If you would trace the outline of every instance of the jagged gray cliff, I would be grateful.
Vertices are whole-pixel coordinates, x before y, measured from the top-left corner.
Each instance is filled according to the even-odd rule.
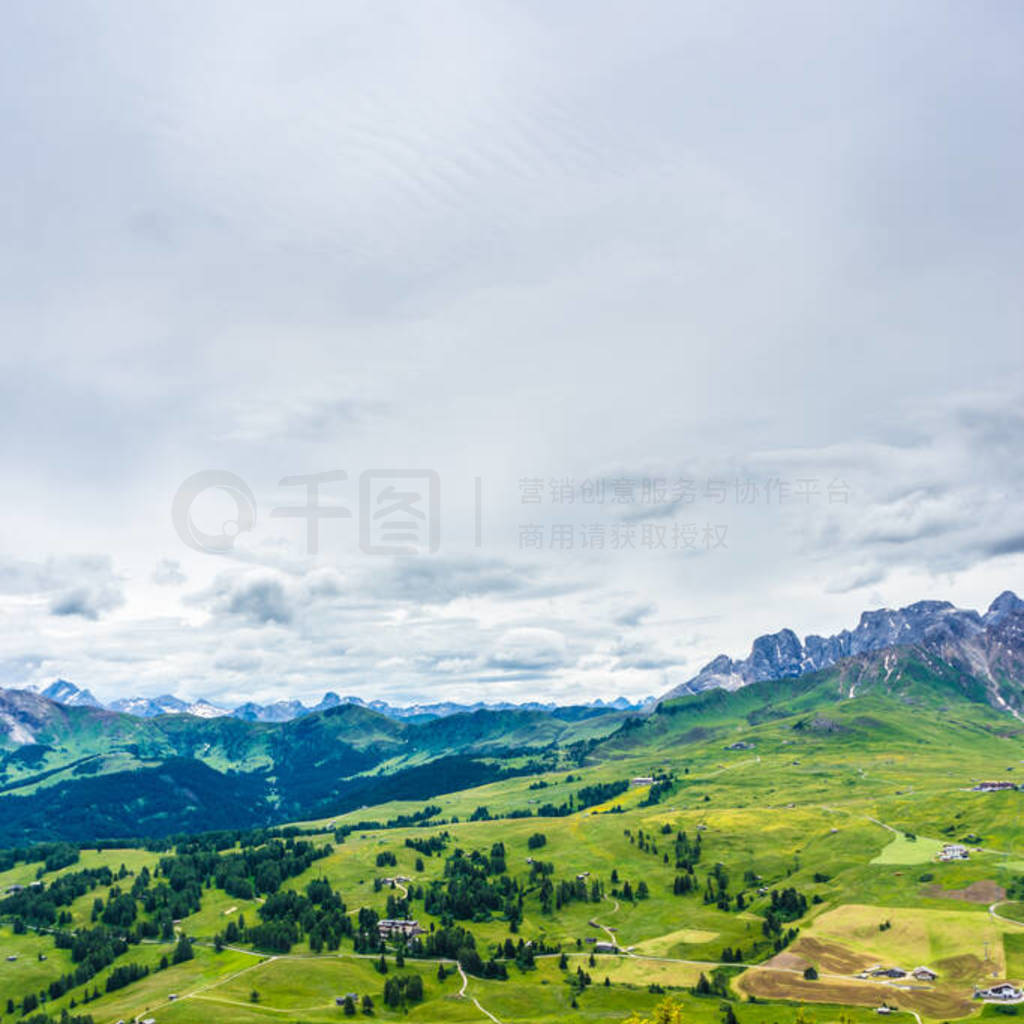
[[[661,700],[700,692],[713,687],[736,689],[751,683],[796,677],[831,666],[845,658],[899,646],[919,646],[965,668],[981,680],[999,682],[1007,678],[1024,679],[1024,602],[1009,590],[997,596],[983,616],[974,610],[959,609],[947,601],[921,601],[898,610],[883,609],[862,612],[857,628],[828,637],[809,635],[803,641],[789,628],[755,638],[749,657],[736,661],[722,654],[704,666],[696,676],[665,694]],[[992,701],[1005,707],[1005,694],[996,692]]]

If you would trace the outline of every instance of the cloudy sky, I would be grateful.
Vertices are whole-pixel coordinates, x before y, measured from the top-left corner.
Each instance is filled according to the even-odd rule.
[[[63,675],[103,698],[169,692],[230,702],[339,693],[399,700],[637,697],[667,691],[719,652],[744,655],[754,635],[789,625],[802,634],[852,627],[861,609],[939,597],[977,608],[1005,588],[1024,590],[1024,357],[1021,276],[1024,253],[1024,8],[1010,3],[368,3],[14,3],[5,4],[0,42],[0,685],[41,685]],[[308,523],[308,490],[334,511]]]

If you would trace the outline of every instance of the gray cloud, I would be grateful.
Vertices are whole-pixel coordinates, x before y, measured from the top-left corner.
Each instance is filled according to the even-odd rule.
[[[347,398],[320,399],[310,396],[285,404],[277,403],[263,399],[251,399],[240,403],[234,411],[232,426],[221,435],[227,440],[255,443],[270,441],[325,441],[336,442],[351,435],[352,428],[382,414],[385,410],[383,403]]]
[[[55,616],[78,616],[95,621],[104,613],[120,606],[124,603],[124,596],[118,588],[111,586],[79,586],[61,592],[54,596],[50,603],[50,613]]]
[[[1024,552],[1024,533],[1018,533],[991,541],[982,549],[982,553],[989,557],[996,557]]]
[[[412,601],[427,604],[446,604],[459,599],[485,597],[518,600],[567,593],[580,585],[578,580],[565,576],[558,578],[542,565],[489,557],[452,557],[439,556],[430,558],[399,558],[368,568],[360,582],[360,591],[384,600]]]
[[[39,562],[0,558],[0,593],[14,595],[44,594],[77,583],[88,583],[92,585],[113,585],[116,581],[112,557],[104,555],[64,555]]]
[[[284,590],[280,583],[273,580],[262,580],[247,584],[232,594],[226,604],[226,610],[232,614],[240,615],[258,623],[287,623],[291,621],[293,612]]]
[[[512,671],[525,671],[551,669],[562,665],[566,659],[566,646],[565,637],[557,631],[544,628],[519,627],[506,632],[499,638],[487,661],[491,666]]]
[[[284,625],[292,621],[294,614],[294,599],[279,579],[265,576],[252,576],[244,573],[239,575],[221,574],[210,589],[191,596],[188,601],[193,604],[206,605],[219,615],[235,617],[251,624],[260,625],[271,623]]]
[[[616,625],[625,626],[636,626],[655,613],[656,609],[655,605],[651,603],[639,603],[629,607],[614,615],[613,620]]]
[[[59,617],[76,616],[95,621],[105,613],[121,606],[125,601],[121,580],[114,570],[112,558],[106,556],[88,555],[72,555],[48,558],[44,563],[0,558],[0,594],[15,597],[46,598],[50,614]]]
[[[261,667],[261,659],[255,655],[238,654],[219,657],[213,662],[214,668],[232,672],[252,673]]]
[[[0,349],[0,473],[12,498],[0,507],[0,655],[39,680],[63,674],[95,690],[296,696],[349,684],[369,696],[606,694],[644,695],[721,650],[747,650],[751,636],[795,623],[824,634],[843,627],[866,601],[896,605],[930,595],[977,607],[1024,573],[1019,518],[1024,489],[1020,292],[1024,215],[1020,199],[1024,16],[1014,5],[815,6],[783,0],[765,20],[726,5],[647,4],[643,18],[615,5],[455,3],[388,10],[310,0],[297,12],[254,0],[242,20],[218,5],[55,8],[16,0],[5,12],[0,104],[14,135],[0,173],[0,332],[32,343]],[[848,480],[848,504],[630,503],[552,503],[552,480],[652,476]],[[363,558],[359,546],[359,473],[378,467],[434,468],[441,478],[442,550],[430,558]],[[251,484],[260,514],[226,559],[181,546],[168,511],[179,483],[202,468],[228,468]],[[323,521],[319,555],[306,557],[305,523],[268,514],[299,499],[282,477],[341,468],[350,474],[324,497],[352,509],[352,519]],[[715,551],[643,548],[645,531],[721,522],[729,544]],[[532,549],[521,541],[531,523],[575,542]],[[200,511],[218,531],[235,513],[213,500]],[[520,478],[542,480],[543,503],[522,503]],[[636,547],[612,547],[611,526],[635,526]],[[607,530],[604,547],[578,543],[592,526]]]

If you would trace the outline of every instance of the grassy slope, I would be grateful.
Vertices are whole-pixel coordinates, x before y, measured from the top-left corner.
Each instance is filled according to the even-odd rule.
[[[755,894],[748,911],[724,913],[698,899],[671,895],[673,868],[631,842],[624,830],[650,832],[661,847],[660,825],[704,831],[705,851],[699,875],[720,860],[736,883],[751,869],[772,886],[792,886],[823,901],[812,907],[789,954],[820,967],[820,982],[803,982],[801,971],[753,967],[736,982],[743,990],[769,993],[772,1002],[736,1005],[741,1024],[789,1024],[799,1007],[779,996],[814,1002],[818,1021],[838,1020],[840,1005],[869,1007],[882,997],[939,1021],[971,1012],[970,987],[996,970],[1019,979],[1024,972],[1024,928],[990,917],[986,904],[951,897],[977,881],[1005,881],[1021,858],[1023,793],[971,793],[972,781],[1019,769],[1024,753],[1019,724],[965,698],[955,679],[930,687],[914,665],[897,686],[861,677],[856,697],[848,700],[849,680],[830,676],[686,699],[600,745],[573,782],[565,782],[566,770],[504,781],[431,799],[462,823],[447,826],[462,849],[486,849],[499,837],[507,846],[509,871],[525,881],[528,835],[542,830],[549,840],[538,856],[555,863],[557,879],[587,871],[610,887],[610,872],[651,886],[649,901],[571,905],[543,916],[534,898],[528,898],[520,936],[561,943],[596,981],[570,1009],[570,992],[553,958],[524,974],[511,967],[509,982],[469,981],[468,994],[504,1023],[618,1019],[658,1001],[646,986],[683,987],[717,963],[724,946],[747,946],[758,933],[766,901]],[[344,946],[342,956],[311,957],[301,945],[288,960],[202,948],[197,961],[159,973],[90,1005],[98,1021],[149,1010],[161,1021],[336,1020],[335,993],[371,991],[381,1019],[398,1019],[381,1008],[382,978]],[[308,874],[327,876],[351,907],[372,906],[383,914],[387,890],[375,894],[372,880],[380,873],[405,874],[421,882],[442,876],[443,858],[425,858],[421,873],[403,839],[425,834],[421,828],[356,833]],[[626,808],[623,814],[581,813],[564,818],[466,822],[474,808],[485,804],[493,814],[564,800],[581,785],[624,778],[664,766],[674,770],[681,786],[660,805],[640,807],[646,790],[632,790],[611,803]],[[938,986],[920,994],[858,982],[828,966],[843,952],[880,962],[944,964]],[[458,977],[438,985],[433,964],[407,967],[423,970],[428,998],[407,1016],[422,1021],[488,1020],[469,999],[456,997]],[[0,960],[0,992],[23,981],[15,971],[33,971],[33,983],[62,968],[57,952],[45,964],[33,960],[39,936],[14,937],[6,930],[0,948],[24,950],[14,966]],[[181,925],[205,942],[239,911],[252,921],[257,907],[211,890],[200,912]],[[910,863],[891,855],[912,846],[915,860],[941,840],[979,835],[981,851],[964,864]],[[598,958],[594,968],[576,956],[576,939],[606,937],[590,920],[617,929],[618,941],[642,955]],[[389,817],[419,809],[423,801],[403,801],[323,819],[323,823]],[[719,1021],[719,1000],[685,996],[688,1021]],[[508,937],[508,924],[498,919],[470,925],[482,947]],[[111,851],[86,857],[137,870],[151,854]],[[396,852],[398,868],[377,869],[374,858],[384,848]],[[78,922],[87,923],[92,894],[73,907]],[[0,879],[0,885],[35,874],[21,866]],[[127,959],[160,957],[155,946],[128,953]],[[754,745],[748,751],[723,749],[739,738]],[[857,1022],[876,1018],[863,1008],[850,1011]],[[413,910],[424,925],[430,920],[418,903]],[[915,844],[897,837],[904,831],[920,836]],[[168,1004],[170,991],[188,997]]]
[[[363,806],[399,794],[420,798],[496,777],[500,770],[516,770],[537,756],[558,762],[556,747],[605,736],[617,728],[624,716],[569,708],[563,716],[527,711],[479,711],[425,723],[399,722],[368,709],[349,704],[283,724],[252,723],[231,718],[204,720],[181,715],[142,719],[86,708],[64,708],[25,694],[19,697],[31,700],[33,744],[16,748],[0,734],[0,832],[10,843],[42,839],[161,834],[216,827],[216,805],[229,804],[235,811],[229,825],[261,825],[313,813],[322,808]],[[138,806],[122,814],[126,785],[138,790]],[[78,808],[101,808],[95,820],[79,819]],[[173,779],[188,774],[188,794],[183,794]]]

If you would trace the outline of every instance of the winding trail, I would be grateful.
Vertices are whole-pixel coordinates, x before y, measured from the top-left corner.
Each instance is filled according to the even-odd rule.
[[[198,996],[210,989],[216,987],[234,979],[246,973],[265,965],[278,959],[275,955],[268,957],[262,958],[256,963],[250,965],[223,977],[214,980],[193,990],[183,994],[180,998],[190,998]]]
[[[470,1000],[478,1010],[491,1020],[495,1024],[502,1024],[502,1022],[492,1013],[484,1007],[475,997],[469,996]],[[460,963],[456,961],[456,965],[462,980],[462,985],[458,994],[458,998],[465,998],[469,980]]]
[[[212,980],[205,984],[179,995],[176,1002],[191,999],[252,1008],[251,1004],[211,994],[211,991],[239,977],[276,961],[293,960],[324,960],[333,958],[322,954],[289,954],[269,955],[225,944],[224,949],[256,957],[257,962]],[[504,1024],[499,1018],[480,1003],[477,998],[467,993],[469,978],[458,961],[452,961],[446,958],[439,958],[420,961],[427,962],[453,963],[459,973],[462,983],[456,998],[467,999],[475,1006],[477,1010],[495,1024]],[[280,1008],[259,1004],[259,1009],[268,1012],[282,1014],[291,1014],[335,1008],[334,1002],[326,1004],[299,1008]],[[334,959],[340,960],[349,959],[376,960],[376,954],[333,954]],[[154,1008],[151,1001],[133,1013],[132,1017],[138,1017]],[[212,947],[210,943],[196,941],[196,945]]]
[[[594,918],[587,922],[592,926],[603,930],[611,943],[617,947],[619,946],[616,929],[610,927],[600,922]],[[611,901],[614,905],[610,913],[617,913],[620,909],[620,905],[617,900],[607,896],[603,898]]]
[[[225,949],[255,957],[258,961],[179,995],[178,1000],[192,999],[251,1008],[250,1004],[216,995],[211,991],[239,977],[276,961],[295,960],[357,959],[364,960],[376,960],[375,954],[344,953],[331,955],[317,954],[289,954],[269,955],[238,947],[225,945]],[[479,1012],[494,1024],[504,1023],[467,991],[470,979],[459,963],[446,958],[420,960],[454,965],[461,977],[461,986],[454,998],[465,999],[472,1003]],[[618,955],[646,961],[687,965],[704,969],[735,965],[722,962],[636,954],[623,950]],[[283,1015],[334,1008],[334,1003],[322,1005],[284,1009],[260,1004],[259,1010]],[[755,972],[765,971],[802,976],[803,970],[771,966],[767,963],[744,965],[746,971]],[[852,979],[848,975],[823,972],[820,977],[839,981],[859,983],[866,985],[890,984],[873,980]],[[1002,921],[1021,927],[1023,923],[1000,917],[995,911],[996,903],[989,908],[989,912]],[[151,1000],[133,1015],[137,1016],[153,1008]],[[916,1011],[901,1007],[902,1011],[914,1015],[918,1024],[923,1024]],[[586,957],[587,952],[568,953],[569,958]],[[212,946],[207,942],[196,941],[195,945]],[[899,985],[890,985],[894,990],[902,990]],[[551,957],[559,955],[552,953],[540,957]],[[617,901],[613,900],[616,910],[620,909]],[[594,923],[607,931],[607,926]]]
[[[1019,927],[1024,926],[1024,922],[1005,917],[999,914],[996,908],[1005,903],[1014,901],[1002,900],[998,900],[988,907],[988,913],[995,919],[1003,923]]]
[[[386,887],[401,890],[403,898],[408,898],[408,889],[401,879],[404,878],[405,881],[412,885],[413,879],[402,876],[397,876],[393,877],[384,877],[380,880]]]
[[[902,833],[894,827],[873,817],[867,816],[867,820],[886,829],[891,833],[897,836],[901,835]]]

